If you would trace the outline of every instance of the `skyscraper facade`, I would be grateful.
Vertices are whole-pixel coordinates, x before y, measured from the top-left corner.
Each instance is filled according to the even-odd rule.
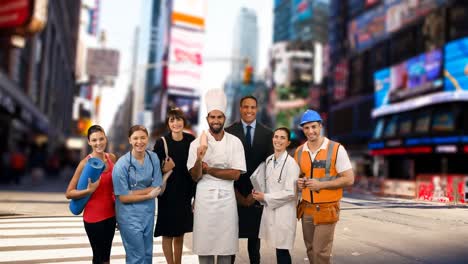
[[[234,39],[232,55],[233,59],[232,68],[232,75],[234,80],[240,80],[246,63],[247,63],[254,68],[254,74],[257,69],[258,47],[258,31],[257,16],[255,11],[247,8],[242,8],[237,17],[234,29]]]

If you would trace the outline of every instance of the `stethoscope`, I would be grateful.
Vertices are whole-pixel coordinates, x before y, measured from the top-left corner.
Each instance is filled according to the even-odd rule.
[[[287,154],[286,153],[286,157],[284,161],[281,169],[280,174],[277,180],[278,183],[280,183],[282,179],[282,173],[286,162],[289,155]],[[274,156],[269,159],[268,160],[266,164],[267,167],[268,165],[268,163],[273,160]]]
[[[137,175],[136,171],[137,171],[135,166],[133,165],[132,160],[132,154],[130,150],[130,156],[129,163],[130,163],[127,169],[127,181],[129,189],[130,190],[136,187],[138,183]],[[154,168],[153,161],[149,152],[147,151],[149,150],[145,150],[145,151],[148,156],[149,157],[152,168],[152,171],[151,176],[153,182]],[[134,172],[134,184],[131,184],[130,170],[131,171],[133,170]]]

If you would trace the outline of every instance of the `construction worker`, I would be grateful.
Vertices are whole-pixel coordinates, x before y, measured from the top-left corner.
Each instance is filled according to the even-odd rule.
[[[315,111],[311,110],[306,110],[302,116],[300,125],[308,141],[296,149],[294,158],[300,167],[301,175],[297,182],[298,190],[301,191],[301,201],[298,206],[297,215],[298,219],[302,219],[302,223],[303,235],[308,257],[310,263],[330,263],[332,250],[335,226],[339,218],[339,204],[343,191],[343,187],[352,185],[354,181],[354,175],[351,163],[345,149],[342,145],[327,138],[321,135],[322,125],[322,120],[319,114]]]

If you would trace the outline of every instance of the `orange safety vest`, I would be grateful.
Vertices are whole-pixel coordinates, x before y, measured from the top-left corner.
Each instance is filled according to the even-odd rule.
[[[329,140],[326,150],[320,149],[317,154],[313,162],[313,167],[312,162],[309,152],[302,156],[304,145],[299,146],[296,150],[294,158],[299,165],[302,173],[307,178],[313,178],[319,181],[328,181],[335,180],[338,176],[335,165],[338,151],[340,144],[331,140]],[[327,189],[323,189],[318,192],[313,192],[306,188],[302,192],[302,199],[310,203],[326,203],[339,201],[342,197],[343,193],[343,189],[341,188],[331,190]]]

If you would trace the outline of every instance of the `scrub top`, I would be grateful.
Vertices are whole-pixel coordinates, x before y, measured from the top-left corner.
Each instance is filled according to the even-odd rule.
[[[157,187],[162,185],[162,177],[159,158],[157,156],[154,152],[147,151],[144,160],[143,164],[141,164],[128,152],[115,163],[113,173],[113,178],[114,192],[116,196],[129,194],[131,190],[139,190],[151,187]],[[118,199],[116,199],[116,215],[118,223],[129,223],[135,221],[139,221],[148,214],[154,215],[155,209],[155,199],[151,199],[135,203],[124,204]]]

